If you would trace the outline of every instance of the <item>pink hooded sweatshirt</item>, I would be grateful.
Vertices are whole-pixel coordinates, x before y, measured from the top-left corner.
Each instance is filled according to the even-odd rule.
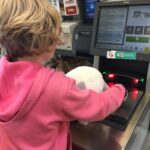
[[[65,74],[61,72],[58,72],[52,69],[43,67],[43,66],[32,62],[26,61],[8,62],[7,57],[3,57],[0,61],[0,150],[66,150],[67,148],[69,128],[69,122],[73,120],[77,120],[92,121],[101,120],[105,117],[110,113],[116,110],[121,104],[124,98],[125,89],[120,85],[116,85],[109,89],[101,93],[97,93],[93,91],[89,90],[81,90],[75,85],[75,81],[65,76]]]

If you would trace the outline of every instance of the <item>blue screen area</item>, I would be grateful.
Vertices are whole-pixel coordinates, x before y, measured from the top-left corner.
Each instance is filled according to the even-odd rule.
[[[96,6],[96,4],[97,0],[85,0],[85,18],[88,19],[93,19]]]

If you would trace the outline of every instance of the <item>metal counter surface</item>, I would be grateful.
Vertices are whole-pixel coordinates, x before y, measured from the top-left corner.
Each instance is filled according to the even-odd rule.
[[[145,94],[147,95],[144,95],[138,106],[133,115],[125,131],[120,131],[110,127],[102,124],[99,122],[90,123],[86,126],[82,125],[78,123],[71,123],[71,127],[72,139],[73,143],[81,147],[82,149],[83,150],[124,150],[131,137],[134,130],[137,125],[138,122],[146,107],[149,106],[150,100],[150,96],[149,94]]]

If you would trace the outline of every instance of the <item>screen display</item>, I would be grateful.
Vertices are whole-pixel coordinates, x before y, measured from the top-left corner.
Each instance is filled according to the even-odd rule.
[[[146,52],[150,52],[150,6],[148,5],[143,5],[141,6],[132,6],[112,7],[104,7],[100,9],[99,14],[99,18],[97,30],[96,47],[96,48],[105,49],[118,50],[129,51],[133,51],[141,53]]]
[[[96,4],[97,0],[85,0],[84,5],[85,11],[84,9],[85,13],[85,18],[88,19],[93,19],[94,17],[94,13],[96,8]]]

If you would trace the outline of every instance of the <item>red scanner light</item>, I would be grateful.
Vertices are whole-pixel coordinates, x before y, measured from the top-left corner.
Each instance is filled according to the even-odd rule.
[[[115,76],[114,74],[109,74],[108,77],[109,78],[113,79]]]
[[[116,84],[112,82],[108,82],[110,83],[107,83],[109,87],[111,87]]]
[[[135,89],[134,94],[138,94],[138,90],[136,90]]]
[[[138,89],[134,88],[136,89],[133,89],[133,90],[130,94],[132,101],[137,101],[138,99],[137,100],[139,93]]]
[[[134,83],[137,84],[138,84],[139,80],[138,79],[134,79]]]

